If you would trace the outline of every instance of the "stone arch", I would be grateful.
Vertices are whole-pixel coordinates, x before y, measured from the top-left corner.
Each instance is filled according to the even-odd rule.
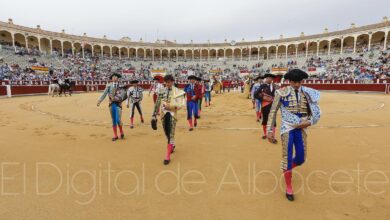
[[[340,54],[341,50],[341,39],[339,38],[334,38],[336,39],[332,39],[330,45],[331,50],[331,54]]]
[[[172,49],[168,52],[170,52],[169,56],[170,60],[176,60],[177,58],[177,51],[174,49]]]
[[[134,48],[130,48],[129,51],[130,59],[135,60],[136,58],[136,51],[138,51]]]
[[[233,50],[233,54],[234,60],[240,60],[241,59],[242,51],[240,48],[236,48]]]
[[[62,44],[60,40],[55,39],[53,40],[52,41],[52,50],[58,54],[60,55],[64,55],[62,53]]]
[[[270,46],[268,49],[268,58],[271,59],[275,59],[276,57],[276,46]]]
[[[82,50],[81,43],[77,42],[76,41],[73,45],[75,53],[76,54],[78,54],[82,56]]]
[[[252,47],[250,50],[250,60],[257,60],[259,55],[259,49],[256,47]]]
[[[215,49],[210,49],[209,54],[210,59],[217,59],[217,50]]]
[[[259,54],[260,52],[260,59],[267,59],[268,58],[267,55],[267,47],[260,47]]]
[[[129,52],[128,48],[124,47],[120,47],[119,50],[119,52],[121,56],[121,58],[128,58],[129,56]]]
[[[291,44],[287,46],[287,51],[288,57],[295,57],[296,55],[296,48],[297,48],[295,44]]]
[[[225,52],[226,54],[226,58],[231,59],[233,58],[233,49],[229,48],[228,49],[227,48]]]
[[[168,49],[163,49],[162,52],[162,60],[169,60],[169,53]]]
[[[27,38],[28,44],[28,48],[33,49],[37,49],[38,51],[39,47],[39,41],[37,37],[33,36],[28,36]]]
[[[310,42],[309,41],[308,48],[308,55],[311,56],[316,55],[317,53],[317,48],[318,42],[314,41]]]
[[[323,40],[319,42],[319,54],[322,55],[327,55],[329,51],[329,46],[330,48],[329,41],[327,40]]]
[[[100,57],[102,54],[102,47],[99,45],[95,45],[93,46],[94,56]]]
[[[298,46],[298,56],[306,56],[306,43],[299,43]]]
[[[195,49],[193,53],[194,53],[194,59],[196,60],[200,60],[201,56],[201,54],[200,49]]]
[[[217,52],[217,59],[220,58],[224,58],[225,53],[224,49],[218,49]]]
[[[51,53],[51,49],[50,40],[47,38],[43,37],[41,38],[40,39],[40,48],[41,52],[42,52],[46,54],[50,54]]]
[[[146,58],[145,59],[149,61],[151,61],[153,56],[152,55],[152,49],[150,48],[146,48],[145,51],[145,56]]]
[[[193,51],[191,49],[187,49],[185,52],[186,59],[188,60],[188,59],[192,60]]]
[[[286,53],[287,47],[285,45],[281,45],[279,46],[278,47],[278,58],[286,58]]]
[[[162,54],[160,49],[154,49],[154,59],[155,61],[160,60],[161,60],[161,54]]]
[[[385,36],[385,32],[381,31],[379,31],[372,34],[371,44],[371,48],[377,50],[381,50],[385,48],[383,48],[384,44]]]
[[[113,46],[112,49],[112,56],[115,57],[119,57],[119,48],[117,46]]]
[[[138,48],[137,51],[137,60],[144,60],[145,55],[145,51],[144,48]]]
[[[87,43],[84,43],[84,55],[88,56],[92,56],[92,45]]]
[[[67,54],[72,54],[72,43],[68,41],[65,41],[61,44],[63,45],[64,55]]]
[[[367,34],[362,34],[358,36],[356,40],[357,40],[356,45],[356,52],[359,53],[363,52],[363,51],[368,49],[369,39],[369,35]]]
[[[0,44],[5,44],[9,46],[13,46],[13,38],[11,33],[7,31],[3,30],[0,30]]]
[[[180,60],[184,60],[185,54],[185,53],[184,49],[179,49],[178,52],[178,59]]]
[[[354,43],[355,38],[353,36],[349,36],[345,38],[344,37],[343,48],[343,53],[353,53]]]
[[[202,49],[201,52],[201,60],[207,60],[209,56],[209,51],[206,49]]]
[[[107,45],[103,46],[103,56],[106,57],[111,57],[111,51],[110,46],[105,46]]]
[[[26,39],[25,35],[24,35],[20,33],[15,33],[14,36],[15,46],[20,47],[25,47],[26,49]]]

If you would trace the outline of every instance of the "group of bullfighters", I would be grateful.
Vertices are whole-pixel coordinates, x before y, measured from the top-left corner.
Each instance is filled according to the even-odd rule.
[[[293,69],[284,75],[285,86],[274,83],[275,75],[269,73],[256,77],[250,88],[250,95],[256,114],[256,121],[262,124],[262,140],[268,140],[273,144],[277,144],[276,131],[276,114],[280,109],[281,115],[280,131],[282,148],[282,160],[281,165],[286,185],[286,198],[290,201],[294,201],[294,194],[292,186],[292,169],[305,163],[307,147],[307,128],[317,123],[321,116],[321,112],[318,103],[320,96],[318,91],[302,85],[302,81],[308,77],[307,73],[299,69]],[[178,111],[186,106],[189,131],[193,131],[198,125],[198,120],[201,116],[202,106],[202,100],[205,99],[205,106],[210,106],[212,87],[209,80],[204,80],[193,75],[188,77],[188,83],[183,89],[179,89],[172,75],[167,75],[162,78],[154,78],[154,84],[150,86],[149,94],[153,93],[154,106],[152,116],[151,125],[153,129],[157,129],[157,120],[159,115],[167,141],[166,155],[163,164],[168,165],[171,160],[171,155],[175,149],[175,131]],[[127,92],[119,82],[120,74],[112,74],[110,78],[112,82],[108,83],[98,102],[98,107],[107,95],[109,99],[109,111],[111,115],[114,135],[113,141],[124,138],[121,116],[122,112],[122,102],[126,101],[126,106],[131,109],[130,118],[130,128],[134,128],[134,112],[137,108],[142,123],[144,123],[141,105],[143,97],[143,91],[137,80],[132,80]],[[119,128],[120,135],[116,132]]]

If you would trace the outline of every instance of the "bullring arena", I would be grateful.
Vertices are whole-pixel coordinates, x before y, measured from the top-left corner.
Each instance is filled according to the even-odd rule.
[[[389,178],[389,144],[390,106],[389,97],[382,94],[327,93],[322,98],[323,120],[310,131],[308,165],[297,170],[303,177],[295,180],[297,187],[302,188],[297,201],[300,207],[305,207],[305,211],[297,210],[283,198],[280,173],[277,165],[280,159],[280,147],[260,140],[260,128],[254,120],[250,103],[240,93],[217,95],[213,105],[206,109],[196,136],[187,130],[184,112],[179,115],[177,149],[173,157],[175,161],[170,167],[163,167],[160,156],[164,154],[162,133],[151,129],[149,125],[136,123],[136,130],[125,129],[126,140],[112,144],[108,133],[110,122],[106,107],[96,108],[95,103],[99,94],[79,94],[62,99],[43,96],[25,97],[1,100],[1,161],[11,161],[16,164],[4,164],[4,176],[11,179],[3,180],[2,216],[24,218],[35,216],[42,218],[106,218],[117,217],[136,219],[166,219],[170,218],[185,219],[249,219],[259,216],[283,219],[293,213],[297,218],[352,219],[356,218],[371,219],[385,219],[389,217],[389,200],[388,183],[382,174]],[[151,98],[147,98],[144,107],[148,121],[152,106]],[[106,176],[110,166],[112,177]],[[15,195],[4,195],[5,192],[19,194]],[[37,196],[37,190],[43,194]]]
[[[135,40],[129,37],[113,40],[105,35],[101,38],[91,36],[70,34],[66,31],[49,31],[39,25],[33,28],[18,24],[12,18],[0,23],[0,219],[286,219],[390,219],[390,46],[390,20],[385,16],[376,23],[361,25],[353,23],[347,28],[332,30],[325,27],[321,33],[286,37],[282,35],[277,39],[231,40],[197,43],[192,40],[185,43],[158,38],[152,42],[142,38]],[[276,117],[276,143],[272,143],[272,128],[262,127],[256,107],[258,99],[262,110],[267,103],[266,94],[258,82],[273,89],[282,87],[282,92],[290,88],[298,106],[309,108],[310,120],[316,118],[312,106],[319,104],[322,118],[307,129],[308,140],[300,139],[306,150],[304,164],[289,161],[293,167],[280,170],[284,142],[281,137],[283,126],[281,112]],[[130,116],[130,109],[122,104],[123,137],[117,134],[119,105],[124,99],[114,101],[122,87],[143,89],[141,101],[144,124],[136,112],[133,125]],[[192,108],[188,103],[198,96],[196,86],[201,86],[201,111],[196,107],[194,118],[201,114],[194,127],[185,110]],[[302,70],[308,77],[302,77],[300,90],[293,87],[296,82],[289,74]],[[315,101],[305,88],[319,91],[321,95],[319,103]],[[288,192],[288,171],[294,188],[294,194]],[[206,92],[211,92],[211,106],[206,103]],[[139,94],[128,93],[129,98],[139,100]],[[155,110],[155,102],[164,104],[160,111]],[[106,90],[107,98],[100,104],[99,99]],[[157,130],[152,129],[155,116],[157,120]],[[168,135],[163,134],[168,131],[174,133],[174,140]],[[289,101],[281,101],[282,105],[291,105]],[[296,117],[304,118],[300,109]],[[300,106],[303,100],[308,101],[305,107]],[[295,126],[293,131],[304,131]],[[48,88],[58,88],[52,92]]]

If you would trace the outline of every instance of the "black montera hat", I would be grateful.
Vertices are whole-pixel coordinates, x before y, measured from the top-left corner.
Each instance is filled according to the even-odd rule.
[[[299,69],[295,69],[291,70],[287,73],[284,75],[284,79],[295,82],[301,82],[303,80],[308,78],[310,76],[307,73]]]

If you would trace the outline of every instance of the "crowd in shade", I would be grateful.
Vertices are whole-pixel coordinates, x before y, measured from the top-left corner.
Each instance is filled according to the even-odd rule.
[[[124,80],[152,80],[152,76],[151,72],[154,70],[163,70],[167,73],[174,75],[179,80],[185,80],[189,74],[194,74],[202,78],[211,78],[210,71],[217,71],[222,78],[234,81],[243,80],[248,74],[240,74],[244,72],[253,76],[264,74],[272,72],[272,68],[283,68],[287,69],[300,68],[310,73],[312,79],[355,79],[359,80],[372,79],[385,79],[390,77],[390,55],[389,50],[379,52],[375,54],[370,50],[360,54],[349,54],[342,57],[334,57],[330,56],[322,57],[312,57],[306,60],[300,61],[288,59],[281,60],[278,64],[272,63],[276,60],[264,60],[258,63],[228,62],[211,63],[201,62],[174,62],[170,61],[156,62],[135,61],[127,59],[112,58],[104,57],[93,57],[88,51],[84,58],[78,53],[73,53],[69,50],[64,56],[60,56],[58,52],[54,51],[52,55],[41,54],[37,48],[31,48],[27,49],[16,45],[16,51],[12,46],[3,44],[0,49],[0,80],[50,80],[54,77],[61,78],[67,76],[75,80],[109,80],[109,76],[113,73],[121,73]],[[32,66],[47,67],[49,71],[44,73],[33,70]]]

